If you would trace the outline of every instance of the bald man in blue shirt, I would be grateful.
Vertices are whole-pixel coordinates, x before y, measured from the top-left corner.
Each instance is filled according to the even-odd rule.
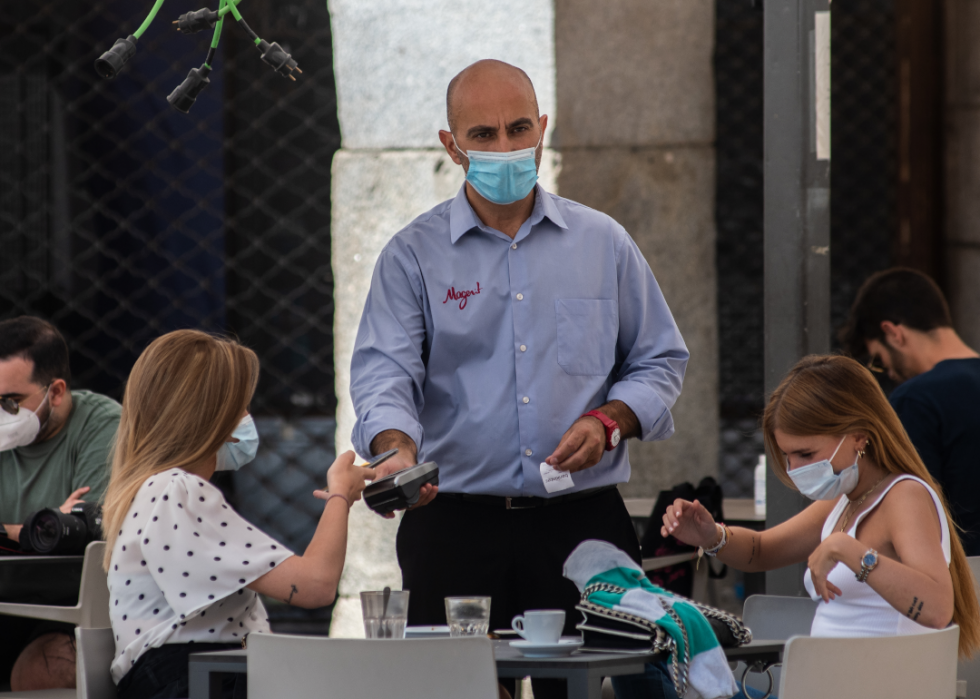
[[[419,217],[393,237],[379,257],[356,340],[351,367],[351,393],[357,418],[353,434],[354,449],[366,457],[397,447],[400,454],[377,468],[381,477],[423,460],[440,464],[440,487],[427,486],[418,505],[403,516],[396,543],[405,588],[412,591],[409,624],[445,624],[444,596],[491,594],[491,628],[509,627],[512,616],[533,608],[566,609],[566,632],[575,633],[577,590],[561,573],[564,559],[581,540],[593,538],[609,540],[640,562],[639,544],[616,485],[630,480],[627,438],[655,441],[668,438],[675,431],[670,411],[679,394],[689,354],[649,266],[629,234],[609,216],[549,193],[536,183],[548,117],[539,113],[533,86],[524,72],[500,61],[479,61],[453,79],[447,93],[448,131],[439,131],[441,144],[468,176],[458,195]]]

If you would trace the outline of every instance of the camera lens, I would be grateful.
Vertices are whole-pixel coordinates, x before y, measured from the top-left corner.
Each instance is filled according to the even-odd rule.
[[[85,521],[81,518],[52,509],[43,509],[30,516],[25,524],[29,544],[35,553],[45,555],[77,555],[83,553],[86,545],[91,539]]]

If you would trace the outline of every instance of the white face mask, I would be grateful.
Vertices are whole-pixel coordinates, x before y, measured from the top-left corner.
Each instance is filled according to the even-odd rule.
[[[859,456],[855,454],[855,461],[853,465],[844,469],[839,473],[834,473],[831,463],[845,440],[846,435],[838,445],[831,457],[817,462],[788,471],[788,475],[801,493],[812,500],[832,500],[837,498],[842,494],[848,494],[855,488],[859,480],[858,461]]]
[[[47,398],[47,393],[36,411],[20,408],[16,415],[12,415],[0,408],[0,452],[28,445],[34,442],[40,431],[42,426],[37,415]]]
[[[218,452],[217,457],[216,471],[235,471],[253,460],[256,456],[259,443],[259,437],[253,419],[250,415],[245,415],[231,435],[239,442],[226,442]]]

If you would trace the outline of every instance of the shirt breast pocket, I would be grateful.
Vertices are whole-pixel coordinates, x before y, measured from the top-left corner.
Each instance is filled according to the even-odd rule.
[[[612,300],[598,299],[556,299],[557,338],[557,361],[567,374],[588,376],[607,375],[615,363],[615,349],[618,336],[618,316],[616,303]]]

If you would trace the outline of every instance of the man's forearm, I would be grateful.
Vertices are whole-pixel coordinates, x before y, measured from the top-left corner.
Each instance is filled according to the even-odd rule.
[[[22,525],[4,524],[3,527],[5,531],[7,537],[15,541],[19,541],[20,534],[22,529]]]
[[[600,407],[597,410],[616,422],[620,430],[620,438],[623,440],[640,436],[640,429],[639,422],[636,416],[626,403],[618,400],[614,400]]]
[[[403,453],[409,453],[414,461],[417,456],[417,446],[413,440],[406,434],[399,430],[391,429],[383,431],[374,437],[370,446],[372,455],[377,455],[395,448],[397,448]]]

